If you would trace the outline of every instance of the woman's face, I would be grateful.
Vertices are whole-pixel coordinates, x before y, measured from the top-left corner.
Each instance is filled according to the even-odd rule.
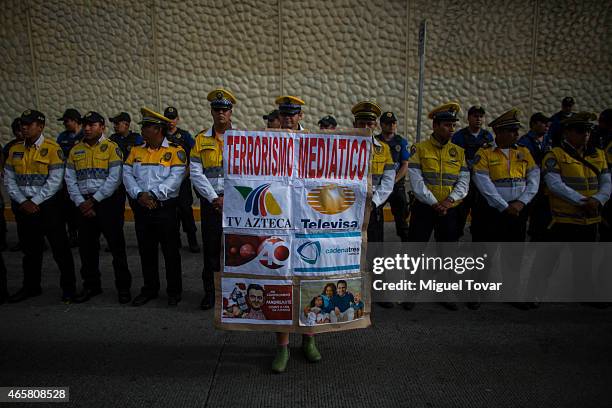
[[[325,290],[325,294],[329,297],[333,296],[333,290],[331,286],[327,286]]]

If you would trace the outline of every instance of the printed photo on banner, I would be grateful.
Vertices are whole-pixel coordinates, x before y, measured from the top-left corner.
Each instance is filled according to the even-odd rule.
[[[361,247],[362,236],[360,230],[350,232],[314,233],[305,234],[296,233],[292,241],[291,262],[292,268],[295,275],[310,276],[317,276],[322,275],[360,273]]]
[[[300,326],[313,326],[322,324],[337,323],[344,323],[363,318],[364,314],[365,304],[362,288],[362,282],[361,278],[352,278],[348,279],[307,281],[301,281],[300,286]]]
[[[261,181],[245,179],[224,179],[223,228],[232,228],[285,230],[293,228],[292,221],[291,189],[289,184],[283,182],[269,181]]]
[[[332,231],[361,230],[367,191],[367,182],[350,182],[346,181],[326,182],[311,180],[303,180],[295,183],[293,191],[293,211],[294,219],[293,223],[299,231],[310,231],[317,230]]]
[[[297,161],[297,177],[303,179],[363,181],[367,179],[371,138],[343,135],[321,134],[298,134]]]
[[[246,131],[230,130],[224,134],[224,161],[225,178],[230,179],[241,178],[260,179],[280,181],[286,181],[294,176],[295,170],[295,149],[296,139],[283,132],[257,131]]]
[[[236,233],[241,230],[235,230],[231,231],[227,229],[224,232],[224,272],[228,273],[232,273],[279,276],[286,276],[290,274],[291,258],[291,235],[272,235],[265,233],[254,232],[249,235]]]
[[[240,278],[223,278],[222,280],[222,298],[221,321],[225,323],[275,324],[282,325],[292,325],[292,280],[267,280]]]

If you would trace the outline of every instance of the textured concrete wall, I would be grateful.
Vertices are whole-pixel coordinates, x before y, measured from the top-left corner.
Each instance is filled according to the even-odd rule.
[[[561,97],[572,95],[577,99],[577,108],[599,111],[612,105],[612,2],[591,0],[469,0],[368,0],[270,0],[254,1],[190,0],[179,2],[152,0],[2,0],[0,11],[0,48],[4,57],[0,69],[1,140],[9,138],[11,120],[27,107],[37,107],[48,116],[48,132],[55,135],[63,127],[55,119],[69,106],[83,111],[94,109],[108,116],[125,109],[137,118],[141,105],[160,109],[169,104],[179,107],[184,127],[194,132],[210,125],[211,120],[206,95],[215,86],[224,86],[234,92],[239,101],[234,110],[234,122],[239,128],[264,126],[260,116],[274,108],[273,99],[280,93],[296,94],[307,101],[305,127],[314,128],[321,115],[335,114],[341,126],[351,126],[350,107],[363,98],[376,99],[385,110],[394,110],[399,118],[401,131],[413,138],[416,126],[418,90],[418,29],[420,20],[428,20],[428,35],[423,117],[435,105],[455,98],[466,108],[473,103],[487,106],[490,118],[515,105],[524,111],[524,120],[536,109],[551,114],[558,110]],[[425,120],[423,134],[429,132],[430,124]]]

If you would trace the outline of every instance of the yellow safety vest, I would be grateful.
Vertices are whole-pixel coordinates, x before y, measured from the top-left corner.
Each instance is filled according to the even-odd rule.
[[[464,149],[450,141],[442,145],[432,137],[430,139],[416,144],[411,149],[412,154],[409,160],[409,168],[415,168],[421,170],[423,179],[426,186],[439,202],[445,200],[453,190],[455,183],[458,181],[461,171],[468,171],[465,161],[465,156]],[[459,204],[462,200],[458,200],[453,203],[453,207]]]
[[[590,197],[597,193],[599,189],[599,181],[597,175],[590,169],[579,161],[573,158],[560,147],[555,147],[543,157],[543,166],[546,172],[559,173],[564,184],[586,197]],[[601,216],[592,217],[588,217],[580,206],[575,205],[552,193],[549,193],[549,198],[553,223],[566,223],[584,225],[588,225],[601,222]],[[606,159],[603,150],[597,149],[594,153],[584,157],[585,160],[602,172],[608,169]]]

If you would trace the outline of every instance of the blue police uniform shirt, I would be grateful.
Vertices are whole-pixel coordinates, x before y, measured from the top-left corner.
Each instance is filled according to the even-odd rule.
[[[195,141],[191,134],[187,131],[179,128],[177,128],[174,134],[168,133],[167,137],[169,141],[180,145],[185,151],[188,158],[190,153],[191,148],[195,145]]]
[[[64,157],[68,157],[68,155],[72,147],[77,143],[82,140],[83,136],[83,129],[76,133],[65,130],[58,135],[56,141],[60,146],[63,152]]]
[[[408,161],[410,156],[410,151],[407,140],[400,135],[396,134],[388,141],[382,140],[382,134],[380,134],[375,137],[380,141],[385,143],[389,146],[392,159],[395,164],[395,169],[397,173],[403,161]],[[398,183],[402,182],[405,178],[404,176]]]
[[[518,145],[526,147],[530,152],[534,160],[539,167],[540,167],[543,156],[546,151],[544,140],[540,141],[537,140],[538,138],[536,134],[532,131],[530,131],[521,137],[518,141]]]
[[[475,136],[470,132],[468,127],[465,127],[456,132],[452,137],[451,141],[464,149],[466,161],[470,168],[472,167],[475,154],[480,148],[487,144],[492,145],[494,141],[493,135],[487,129],[480,129],[479,133]]]

